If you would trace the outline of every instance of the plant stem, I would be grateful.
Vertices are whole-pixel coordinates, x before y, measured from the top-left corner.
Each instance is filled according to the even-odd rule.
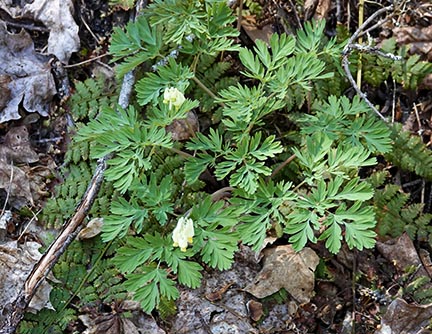
[[[202,89],[211,97],[214,99],[215,99],[218,97],[209,89],[195,76],[191,78],[193,79],[192,80]]]
[[[296,158],[296,156],[297,155],[293,154],[276,168],[275,169],[272,173],[267,179],[267,182],[277,174],[282,169],[288,164]]]

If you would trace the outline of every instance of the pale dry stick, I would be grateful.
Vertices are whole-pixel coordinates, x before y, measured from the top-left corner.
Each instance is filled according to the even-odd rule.
[[[216,202],[220,200],[225,197],[230,195],[234,189],[233,187],[224,187],[220,189],[211,194],[211,200],[214,202]]]
[[[336,0],[336,15],[337,23],[343,22],[342,21],[342,15],[341,4],[341,0]]]
[[[363,36],[376,29],[380,27],[382,27],[383,24],[388,21],[391,16],[386,16],[385,18],[379,21],[375,24],[367,29],[360,33],[359,37]]]
[[[86,28],[94,39],[95,39],[96,43],[98,43],[99,45],[100,41],[99,38],[95,35],[85,20],[81,14],[80,16],[81,20]]]
[[[107,64],[98,60],[94,61],[99,65],[105,68],[112,73],[114,73],[115,72],[113,68]]]
[[[396,61],[401,61],[402,57],[401,56],[397,56],[391,53],[386,53],[375,47],[370,46],[366,45],[355,44],[351,44],[351,48],[354,49],[364,52],[373,54]]]
[[[21,233],[17,240],[17,244],[24,235],[27,231],[30,226],[34,220],[38,221],[37,216],[42,210],[42,208],[35,213],[32,210],[31,212],[33,216],[27,224],[24,229]]]
[[[238,14],[237,29],[240,33],[241,27],[242,18],[243,4],[243,0],[240,0],[239,3]]]
[[[347,3],[347,20],[346,25],[347,31],[350,31],[351,14],[350,2],[349,0]]]
[[[393,124],[395,120],[396,104],[396,83],[394,78],[393,81],[393,89],[392,106],[392,122]]]
[[[425,183],[426,183],[424,179],[422,181],[421,201],[421,205],[422,203],[424,207],[425,204],[425,200],[426,194]]]
[[[294,4],[293,4],[292,0],[290,0],[288,1],[291,7],[291,9],[294,13],[294,15],[296,19],[298,25],[298,29],[301,29],[302,25],[301,21],[298,14]],[[275,0],[274,2],[276,3]]]
[[[277,174],[281,170],[292,161],[296,158],[296,155],[294,154],[292,155],[278,166],[278,167],[274,169],[270,176],[266,179],[267,182]]]
[[[360,53],[358,58],[357,65],[357,80],[356,82],[358,87],[361,87],[362,77],[362,54]],[[364,21],[364,0],[359,0],[358,17],[358,24],[359,28],[361,27]],[[361,34],[358,37],[358,42],[361,44],[363,41]]]
[[[5,21],[6,25],[11,26],[15,28],[19,28],[28,30],[37,31],[43,32],[46,33],[50,31],[48,28],[44,27],[37,26],[33,24],[31,24],[15,22],[7,21],[7,20]]]
[[[80,66],[97,60],[102,58],[108,55],[108,53],[107,53],[91,58],[81,62],[69,65],[65,65],[62,67],[67,68],[71,68]]]
[[[350,47],[367,25],[371,22],[378,16],[387,11],[389,11],[393,9],[393,5],[389,5],[391,6],[384,7],[377,11],[368,18],[354,33],[349,39],[347,44],[344,49],[343,53],[349,52],[348,51]]]
[[[0,328],[0,334],[13,334],[24,316],[26,309],[41,283],[72,241],[73,241],[80,229],[82,222],[90,209],[96,197],[103,179],[103,174],[106,168],[106,156],[98,161],[98,165],[91,181],[81,202],[77,208],[73,217],[65,223],[60,233],[32,270],[27,279],[24,285],[24,289],[20,291],[18,295],[14,301],[3,309],[3,315],[7,318]]]
[[[368,99],[366,94],[361,91],[354,80],[351,73],[350,73],[348,57],[344,56],[342,61],[344,70],[345,71],[348,78],[348,79],[358,95],[364,100],[367,104],[383,121],[387,122],[386,118],[382,115]]]
[[[381,114],[369,100],[366,94],[362,92],[358,85],[356,83],[353,77],[349,68],[349,62],[348,58],[350,54],[353,49],[360,49],[371,52],[373,48],[365,46],[360,46],[354,42],[367,25],[371,22],[378,16],[385,12],[393,9],[393,5],[391,5],[380,9],[377,11],[368,18],[354,33],[349,40],[347,44],[344,48],[342,54],[342,64],[345,72],[349,81],[357,93],[367,104],[383,121],[387,122],[386,118]],[[401,60],[395,56],[392,55],[388,57],[394,57],[395,60]],[[390,55],[381,52],[381,55]]]
[[[421,136],[423,132],[423,131],[420,118],[418,111],[417,106],[414,102],[413,105],[413,106],[415,113],[418,126],[419,130],[418,128],[418,135]]]

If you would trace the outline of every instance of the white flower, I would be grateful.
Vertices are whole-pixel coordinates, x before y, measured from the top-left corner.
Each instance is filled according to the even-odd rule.
[[[164,94],[164,98],[163,103],[168,104],[169,104],[170,111],[173,105],[177,111],[178,110],[185,100],[183,93],[178,90],[178,89],[174,87],[169,87],[171,88],[165,88]]]
[[[193,241],[194,232],[194,228],[192,219],[181,217],[178,222],[177,225],[173,231],[173,233],[172,238],[174,242],[173,245],[175,247],[180,247],[181,251],[185,252],[189,242],[191,245]]]

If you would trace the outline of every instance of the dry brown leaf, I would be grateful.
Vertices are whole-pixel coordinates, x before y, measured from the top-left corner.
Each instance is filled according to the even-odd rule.
[[[432,60],[432,26],[421,28],[413,27],[408,27],[393,28],[393,33],[399,45],[411,45],[410,52],[413,53],[422,54],[427,56],[428,60]]]
[[[8,164],[0,160],[0,189],[4,189],[5,192],[9,194],[8,204],[18,209],[30,203],[33,206],[33,198],[31,192],[29,181],[25,173],[19,168],[10,164]]]
[[[16,208],[20,208],[28,203],[33,204],[33,200],[30,182],[29,183],[28,173],[23,169],[16,166],[14,164],[27,163],[32,163],[40,160],[37,154],[31,147],[27,128],[24,126],[11,128],[5,136],[3,145],[0,145],[0,189],[4,189],[5,193],[9,193],[9,204]]]
[[[50,109],[50,104],[56,92],[55,84],[48,61],[48,57],[44,57],[36,54],[31,38],[28,33],[23,30],[18,34],[12,34],[8,32],[3,22],[0,21],[0,55],[0,73],[3,77],[3,86],[6,86],[8,98],[7,101],[2,101],[3,107],[0,111],[0,123],[15,119],[21,118],[18,109],[21,103],[25,110],[32,113],[36,112],[43,116],[48,116]]]
[[[381,326],[380,330],[376,331],[375,334],[408,334],[429,333],[431,332],[426,330],[430,324],[430,319],[432,319],[432,304],[424,305],[417,305],[409,304],[401,298],[396,299],[389,305],[385,314],[381,320]]]
[[[244,29],[246,33],[253,42],[254,42],[258,39],[259,39],[267,43],[267,45],[270,45],[270,39],[273,33],[273,30],[271,25],[266,25],[259,29],[258,28],[256,24],[255,17],[253,16],[246,16],[242,18],[241,25],[243,29]]]
[[[14,241],[0,244],[0,306],[3,307],[14,301],[19,292],[23,287],[25,281],[28,275],[33,268],[34,264],[39,260],[42,254],[37,250],[42,246],[35,242],[28,242],[21,245]],[[40,310],[45,307],[53,308],[49,301],[49,295],[52,287],[44,280],[30,303],[30,311],[35,311]],[[0,324],[3,320],[0,309]]]
[[[199,124],[197,115],[193,111],[189,111],[186,119],[182,119],[174,120],[171,124],[166,127],[166,131],[171,133],[173,140],[178,141],[186,140],[194,136],[199,129]]]
[[[140,318],[139,325],[137,325],[130,319],[126,318],[126,316],[120,313],[113,312],[109,313],[94,313],[94,310],[88,310],[93,313],[79,315],[79,318],[87,329],[82,334],[141,334],[139,333],[166,334],[157,325],[155,321],[152,317],[146,315],[140,314]]]
[[[36,20],[41,22],[48,28],[50,32],[48,40],[48,53],[54,54],[58,59],[64,63],[68,63],[71,53],[79,50],[80,42],[78,34],[79,28],[75,22],[73,16],[73,4],[72,0],[46,0],[20,1],[0,0],[0,8],[5,11],[14,18],[27,18],[31,20]]]
[[[314,18],[317,20],[327,19],[328,13],[331,7],[331,0],[319,0],[317,8],[316,7]]]
[[[118,1],[113,1],[114,5],[113,8],[116,9],[120,9],[126,11],[130,10],[134,5],[135,4],[135,0],[116,0]]]
[[[403,235],[396,239],[390,240],[384,243],[378,242],[376,246],[379,251],[389,262],[393,263],[400,272],[403,272],[406,268],[410,266],[414,266],[419,268],[416,273],[416,276],[426,276],[428,275],[427,271],[423,268],[422,263],[412,241],[405,232]]]
[[[250,300],[246,305],[249,315],[253,321],[259,321],[264,314],[263,309],[263,304],[254,300]]]
[[[89,239],[94,237],[101,233],[101,229],[103,225],[103,218],[92,218],[87,224],[79,233],[77,237],[79,239],[77,240]]]
[[[73,11],[73,5],[72,0],[34,0],[33,2],[24,6],[23,12],[23,16],[33,18],[43,23],[50,31],[48,42],[48,53],[53,54],[62,62],[67,64],[72,53],[79,50],[80,42],[78,34],[79,28],[72,15]]]
[[[269,249],[265,251],[265,261],[262,269],[255,279],[253,283],[248,286],[245,290],[258,298],[263,298],[275,293],[283,288],[297,301],[301,303],[305,303],[309,302],[314,290],[314,272],[319,262],[319,258],[313,250],[309,248],[305,248],[299,252],[295,252],[290,244]]]
[[[317,20],[326,19],[328,15],[328,13],[331,7],[331,0],[306,0],[304,5],[305,13],[305,17],[308,19],[312,17],[312,16]]]
[[[16,164],[23,163],[31,163],[35,162],[39,160],[37,153],[33,150],[30,144],[28,131],[25,126],[20,126],[18,127],[11,128],[5,136],[4,141],[4,145],[0,145],[0,160],[10,163],[12,162]]]

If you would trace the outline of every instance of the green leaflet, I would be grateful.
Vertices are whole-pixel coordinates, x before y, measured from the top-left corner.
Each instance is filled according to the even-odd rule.
[[[161,296],[162,296],[170,300],[179,298],[179,291],[175,286],[175,282],[167,277],[167,273],[164,269],[159,269],[153,266],[143,266],[142,269],[143,273],[126,275],[127,280],[125,286],[129,291],[134,291],[134,299],[140,302],[143,311],[149,313],[159,304]]]
[[[310,194],[301,197],[293,211],[288,215],[285,232],[291,235],[289,241],[293,243],[294,249],[299,250],[304,247],[308,240],[316,242],[315,232],[325,227],[319,238],[321,240],[326,240],[326,247],[333,253],[338,253],[343,235],[349,247],[359,249],[370,248],[374,245],[376,233],[372,230],[376,224],[374,213],[371,206],[367,206],[364,202],[373,196],[372,186],[365,182],[360,182],[359,178],[352,179],[347,184],[341,176],[336,176],[335,179],[331,179],[327,182],[320,180],[317,187],[312,189]]]
[[[377,152],[386,153],[392,149],[390,136],[391,131],[387,125],[382,121],[371,115],[369,109],[365,103],[357,96],[351,102],[344,96],[338,98],[334,96],[330,96],[327,102],[314,104],[315,114],[309,115],[305,115],[298,120],[301,126],[302,133],[310,135],[319,132],[323,133],[331,139],[336,140],[349,146],[361,146],[373,153]]]
[[[153,174],[148,181],[144,179],[140,181],[134,180],[130,188],[133,192],[134,196],[128,200],[121,197],[111,203],[110,215],[107,215],[104,219],[104,224],[102,229],[104,241],[112,240],[118,237],[123,237],[127,235],[130,227],[134,227],[135,231],[139,233],[147,226],[152,218],[161,225],[165,225],[168,220],[168,215],[173,213],[172,192],[174,190],[171,177],[166,177],[159,184]]]
[[[234,253],[238,248],[238,242],[239,236],[235,230],[235,226],[238,222],[237,218],[241,213],[240,209],[233,207],[223,208],[224,202],[212,202],[210,197],[207,196],[202,202],[194,207],[191,213],[191,217],[199,227],[194,243],[194,249],[199,250],[204,262],[208,264],[212,267],[221,270],[225,270],[230,268],[234,257]]]
[[[230,175],[230,186],[238,186],[250,193],[254,193],[258,186],[258,180],[261,175],[268,176],[272,171],[264,165],[264,161],[282,152],[282,147],[279,142],[275,142],[275,136],[269,136],[261,143],[262,134],[259,132],[251,137],[245,136],[238,144],[237,148],[233,149],[226,147],[222,147],[222,138],[217,131],[210,130],[210,137],[206,137],[200,134],[187,146],[190,149],[211,150],[215,156],[205,153],[199,153],[196,157],[189,160],[185,165],[187,178],[189,182],[193,182],[208,166],[215,166],[215,175],[220,181]],[[214,163],[218,157],[225,159],[218,163]]]
[[[131,22],[127,24],[125,30],[118,28],[114,28],[109,51],[113,56],[113,61],[124,60],[117,69],[117,75],[122,76],[149,59],[153,59],[160,55],[159,52],[162,46],[162,32],[157,28],[152,27],[144,16],[139,16],[135,22]]]

